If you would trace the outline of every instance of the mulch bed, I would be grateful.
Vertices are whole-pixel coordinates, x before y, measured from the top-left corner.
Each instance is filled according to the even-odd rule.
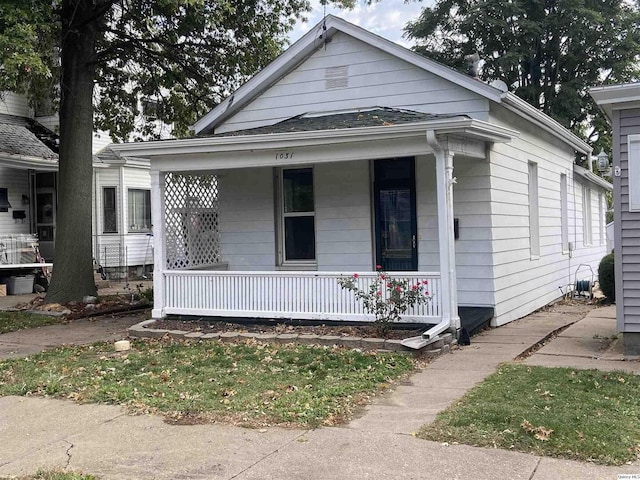
[[[147,325],[147,328],[166,330],[179,330],[187,332],[201,332],[205,334],[210,333],[231,332],[277,334],[293,333],[304,334],[346,336],[369,338],[403,339],[420,335],[429,327],[394,328],[385,333],[381,332],[378,326],[369,324],[357,325],[332,325],[322,324],[312,325],[290,324],[278,322],[270,322],[250,323],[246,322],[238,323],[210,320],[195,319],[191,320],[168,319],[159,319],[154,323]]]

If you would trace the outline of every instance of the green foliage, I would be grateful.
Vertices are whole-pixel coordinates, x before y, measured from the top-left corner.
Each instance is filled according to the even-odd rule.
[[[429,302],[431,298],[427,289],[428,280],[420,281],[410,285],[408,280],[394,278],[383,270],[381,266],[376,266],[376,277],[367,287],[361,288],[359,284],[359,275],[355,274],[348,278],[341,278],[337,281],[341,287],[354,293],[356,301],[361,301],[366,312],[375,314],[375,321],[383,334],[388,331],[392,323],[400,321],[401,317],[408,309],[420,304]]]
[[[460,70],[466,69],[465,56],[478,52],[483,61],[482,78],[487,81],[498,79],[504,81],[516,95],[543,111],[580,136],[596,144],[596,151],[603,147],[610,152],[610,136],[601,134],[610,131],[610,126],[589,95],[588,88],[600,84],[627,81],[638,77],[637,57],[640,52],[640,31],[636,27],[640,19],[637,3],[620,0],[554,0],[545,2],[488,0],[438,0],[434,6],[425,8],[420,17],[406,26],[406,34],[417,41],[416,51]]]
[[[600,289],[609,301],[615,302],[615,258],[614,253],[611,253],[602,258],[598,268],[598,274]]]
[[[640,398],[637,394],[640,383],[640,377],[620,372],[578,371],[571,369],[534,367],[518,364],[507,364],[471,390],[461,400],[437,416],[435,422],[422,428],[417,436],[425,439],[443,442],[458,442],[472,445],[510,449],[542,455],[580,460],[603,464],[619,465],[635,461],[640,450],[640,423],[636,421],[640,413]]]
[[[249,426],[278,425],[293,425],[305,428],[337,423],[349,417],[367,396],[387,387],[389,382],[413,369],[413,360],[406,355],[380,353],[301,345],[273,345],[254,342],[235,345],[212,341],[208,342],[136,341],[126,355],[114,354],[112,344],[58,348],[25,358],[0,362],[0,395],[37,395],[73,399],[79,402],[94,402],[123,405],[133,412],[150,412],[162,414],[173,421],[194,423],[224,420]]]

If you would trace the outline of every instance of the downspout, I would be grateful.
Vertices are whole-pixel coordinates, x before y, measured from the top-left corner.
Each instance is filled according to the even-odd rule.
[[[456,336],[460,328],[460,321],[457,308],[457,290],[455,256],[453,208],[453,185],[455,181],[453,174],[453,154],[439,143],[434,130],[427,130],[426,138],[434,153],[436,160],[436,173],[438,220],[439,250],[442,290],[442,302],[441,321],[426,331],[419,337],[410,338],[403,341],[402,345],[415,349],[423,348],[430,343],[439,335],[450,329]]]

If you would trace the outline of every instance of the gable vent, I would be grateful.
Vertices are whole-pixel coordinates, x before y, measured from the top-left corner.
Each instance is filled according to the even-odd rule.
[[[348,65],[343,66],[331,67],[326,68],[325,73],[325,88],[328,90],[348,87]]]

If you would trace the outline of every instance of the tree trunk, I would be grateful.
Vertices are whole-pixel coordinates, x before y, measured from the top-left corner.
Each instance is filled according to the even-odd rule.
[[[98,23],[96,19],[94,2],[83,0],[63,0],[61,10],[62,31],[61,48],[61,83],[58,209],[54,266],[51,285],[46,298],[48,302],[65,302],[82,300],[83,296],[96,294],[92,262],[92,173],[93,95],[95,68],[96,42]]]

